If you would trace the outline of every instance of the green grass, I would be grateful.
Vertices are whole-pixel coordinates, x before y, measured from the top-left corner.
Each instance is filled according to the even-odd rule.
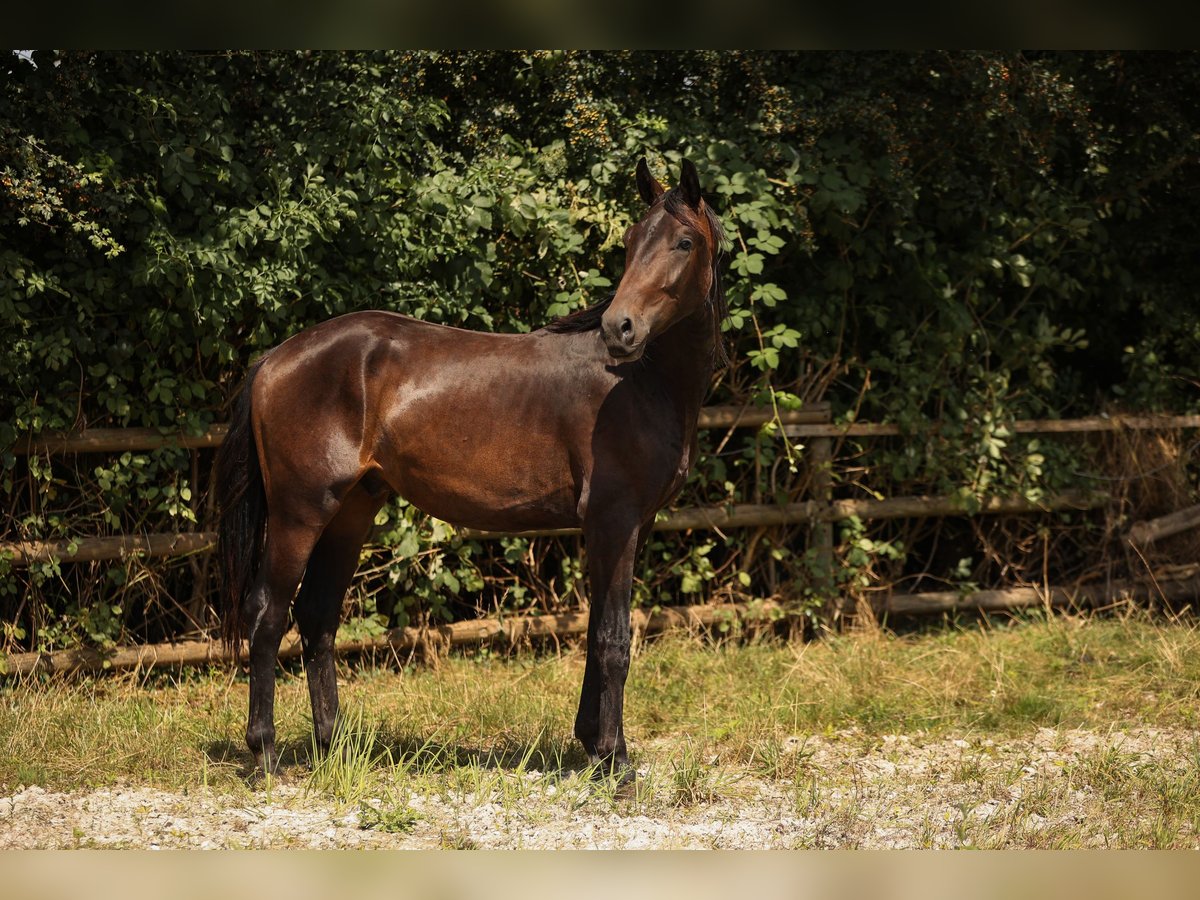
[[[1134,619],[1058,619],[902,636],[869,631],[797,646],[772,642],[714,647],[693,639],[666,639],[646,645],[633,662],[627,692],[627,729],[633,751],[672,744],[695,756],[704,749],[768,775],[787,776],[793,754],[781,754],[782,741],[854,727],[867,734],[926,733],[1013,735],[1036,726],[1105,728],[1137,726],[1196,728],[1200,685],[1200,636],[1194,627]],[[5,684],[0,694],[0,784],[35,783],[63,788],[105,784],[123,776],[166,787],[243,782],[250,759],[242,743],[248,684],[225,669],[168,674]],[[382,765],[425,774],[469,766],[484,770],[559,769],[582,766],[584,760],[570,733],[582,672],[581,649],[554,656],[451,656],[436,668],[399,673],[385,667],[342,670],[343,749],[329,758],[355,759],[365,772]],[[309,764],[312,757],[304,678],[292,671],[279,674],[276,718],[284,764]],[[309,778],[322,792],[339,795],[347,773],[319,762]]]
[[[553,802],[626,812],[704,807],[741,796],[748,779],[776,784],[789,796],[792,814],[815,822],[815,845],[855,846],[863,823],[891,803],[921,805],[922,778],[864,782],[849,766],[813,765],[813,742],[846,741],[847,754],[879,753],[893,735],[969,739],[971,746],[939,778],[951,786],[958,805],[923,824],[929,835],[943,834],[947,815],[960,842],[974,846],[1072,846],[1102,843],[1098,824],[1050,821],[1075,790],[1095,798],[1097,821],[1121,813],[1111,840],[1120,846],[1191,846],[1200,823],[1200,752],[1168,762],[1147,762],[1108,746],[1076,756],[1061,771],[1035,776],[989,757],[983,740],[1012,741],[1044,728],[1106,731],[1138,728],[1195,729],[1200,678],[1200,633],[1192,626],[1133,615],[1123,618],[1041,618],[973,628],[936,628],[903,637],[874,629],[798,646],[775,642],[713,645],[679,636],[645,644],[634,660],[627,690],[626,729],[635,762],[647,773],[630,792],[607,791],[579,775],[587,762],[570,733],[584,662],[580,649],[547,656],[452,655],[435,669],[342,668],[343,718],[330,756],[313,758],[305,681],[291,669],[278,679],[277,717],[284,781],[302,784],[307,794],[363,811],[363,827],[400,835],[420,821],[410,802],[417,795],[496,804],[535,819],[553,787]],[[249,797],[262,791],[242,742],[248,683],[225,669],[181,673],[4,684],[0,698],[0,784],[10,791],[23,783],[68,790],[126,781],[180,791],[203,785],[223,794]],[[468,832],[448,826],[443,846],[469,844]],[[1004,816],[981,817],[975,810],[1002,799]]]
[[[372,829],[388,833],[406,833],[411,831],[420,820],[420,814],[406,805],[383,807],[374,807],[366,803],[361,803],[359,811],[360,821],[360,827],[367,829]]]

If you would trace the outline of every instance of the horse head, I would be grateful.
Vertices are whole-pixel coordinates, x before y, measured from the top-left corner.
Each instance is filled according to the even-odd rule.
[[[608,351],[616,361],[627,362],[639,359],[650,342],[677,323],[703,309],[720,288],[717,267],[723,237],[719,221],[703,200],[695,165],[684,159],[679,186],[667,191],[650,173],[644,157],[635,168],[638,191],[649,207],[644,217],[625,232],[626,266],[613,300],[601,319],[601,332]]]

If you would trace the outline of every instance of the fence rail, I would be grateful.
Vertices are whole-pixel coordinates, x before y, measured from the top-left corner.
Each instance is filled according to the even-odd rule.
[[[778,505],[746,504],[708,508],[686,508],[672,511],[654,523],[654,531],[714,530],[847,520],[853,517],[865,520],[947,516],[966,514],[956,497],[911,496],[876,500],[847,499],[828,502],[808,501]],[[180,556],[211,551],[217,542],[215,532],[186,532],[0,543],[0,553],[10,554],[13,567],[25,567],[40,561],[85,562],[125,558],[129,556]],[[1106,504],[1106,495],[1081,492],[1066,492],[1037,501],[998,497],[986,498],[977,513],[994,515],[1094,509]],[[465,539],[486,540],[513,537],[548,537],[580,535],[580,528],[536,530],[516,533],[461,529],[456,533]]]
[[[1174,430],[1200,428],[1200,415],[1116,415],[1090,417],[1068,420],[1018,420],[1012,423],[1012,432],[1020,434],[1057,434],[1110,432],[1128,430]],[[797,423],[793,425],[784,422],[787,435],[798,437],[874,437],[899,436],[905,433],[898,425],[883,423]]]
[[[99,428],[70,432],[50,432],[29,437],[18,442],[12,449],[16,455],[118,452],[152,450],[170,447],[189,449],[208,449],[220,447],[228,432],[227,424],[215,424],[198,435],[153,428]],[[777,418],[782,426],[800,426],[828,423],[830,414],[829,403],[811,403],[799,410],[780,410],[777,415],[772,409],[732,406],[709,406],[701,409],[698,424],[701,429],[759,427]]]
[[[529,638],[548,637],[559,638],[586,635],[588,620],[587,611],[554,615],[475,619],[418,629],[412,627],[396,628],[376,637],[337,640],[334,650],[339,655],[369,652],[409,652],[479,643],[499,639],[515,643]],[[21,675],[62,672],[113,670],[226,663],[247,656],[246,642],[234,651],[217,641],[187,641],[116,649],[107,653],[93,648],[0,655],[0,674]],[[643,633],[702,628],[751,618],[767,621],[784,613],[776,603],[758,603],[752,608],[745,604],[713,604],[684,607],[668,607],[653,611],[637,609],[631,611],[631,627]],[[293,630],[284,635],[278,656],[279,660],[301,656],[302,648],[299,634]]]
[[[15,455],[118,452],[154,450],[169,447],[188,449],[212,449],[220,446],[228,432],[228,425],[217,423],[198,435],[153,428],[99,428],[70,432],[50,432],[22,439],[11,449]],[[759,427],[777,419],[789,436],[818,438],[899,436],[904,433],[899,425],[884,423],[833,423],[829,421],[830,412],[828,403],[812,403],[799,410],[773,410],[753,407],[713,406],[702,408],[698,422],[700,429]],[[1022,434],[1050,434],[1100,432],[1128,430],[1165,430],[1200,428],[1200,415],[1114,415],[1065,420],[1019,420],[1012,423],[1012,431]]]

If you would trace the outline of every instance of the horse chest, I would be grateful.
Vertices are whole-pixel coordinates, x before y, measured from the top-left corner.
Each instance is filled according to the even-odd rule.
[[[690,438],[684,437],[677,443],[673,443],[668,451],[661,455],[657,465],[653,466],[653,470],[658,472],[657,489],[653,495],[652,506],[648,511],[651,515],[666,506],[681,490],[689,477],[692,466],[697,454],[697,445],[694,434]]]

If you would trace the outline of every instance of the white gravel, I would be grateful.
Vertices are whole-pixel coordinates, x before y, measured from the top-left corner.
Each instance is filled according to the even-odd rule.
[[[1028,833],[1047,828],[1073,828],[1087,845],[1102,846],[1114,839],[1095,812],[1105,806],[1105,785],[1087,777],[1103,754],[1130,772],[1154,765],[1166,772],[1193,773],[1197,738],[1193,732],[1144,729],[1122,732],[1041,729],[1016,740],[995,741],[967,735],[933,739],[920,735],[866,736],[856,732],[786,739],[782,752],[795,768],[790,777],[767,779],[748,771],[711,767],[711,801],[678,806],[669,768],[650,773],[648,797],[611,798],[577,777],[544,779],[538,772],[502,776],[525,781],[505,799],[431,789],[404,798],[416,818],[410,829],[398,834],[361,826],[359,806],[340,805],[305,793],[302,780],[235,797],[201,788],[176,794],[130,783],[63,794],[37,786],[0,787],[0,848],[136,847],[141,848],[359,847],[602,848],[968,847],[982,835]],[[366,804],[388,810],[396,801],[369,797]]]

